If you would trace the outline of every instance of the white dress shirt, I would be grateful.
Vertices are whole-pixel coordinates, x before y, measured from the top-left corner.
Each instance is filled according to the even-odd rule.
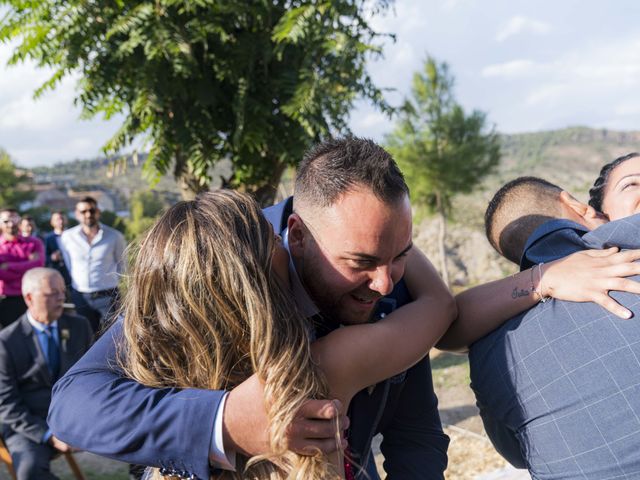
[[[126,241],[120,232],[110,227],[100,224],[100,229],[90,244],[80,224],[63,232],[60,238],[60,248],[72,280],[72,287],[77,291],[84,293],[89,293],[116,288],[119,282],[119,276],[125,272],[125,265],[124,252],[126,245]]]

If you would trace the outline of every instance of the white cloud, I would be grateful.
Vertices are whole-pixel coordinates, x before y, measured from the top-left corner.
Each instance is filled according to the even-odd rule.
[[[540,35],[545,35],[551,31],[551,26],[547,23],[518,15],[510,18],[506,24],[499,30],[496,36],[496,41],[501,42],[512,36],[524,33],[530,33]]]
[[[450,11],[454,10],[460,6],[460,4],[462,4],[464,0],[444,0],[443,5],[443,9],[446,11]]]
[[[640,115],[640,103],[636,102],[634,103],[630,103],[624,102],[626,103],[619,104],[613,108],[613,112],[617,115],[622,116],[636,116]]]
[[[537,66],[536,63],[530,60],[523,59],[519,60],[515,60],[499,64],[489,65],[483,68],[481,72],[482,76],[487,78],[492,77],[512,77],[521,76],[529,74],[535,70]]]

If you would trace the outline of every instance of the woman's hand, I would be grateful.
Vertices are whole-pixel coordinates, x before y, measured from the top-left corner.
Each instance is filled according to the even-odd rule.
[[[545,297],[552,297],[557,299],[578,302],[595,302],[619,317],[627,319],[631,317],[632,313],[609,296],[609,291],[619,291],[640,294],[640,283],[626,277],[640,274],[640,263],[635,263],[640,257],[640,250],[627,250],[620,252],[616,246],[605,250],[591,250],[581,251],[552,262],[534,267],[532,271],[532,281],[536,288],[536,292]]]

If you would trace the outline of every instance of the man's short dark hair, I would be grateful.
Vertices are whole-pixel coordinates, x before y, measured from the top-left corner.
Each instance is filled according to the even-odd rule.
[[[487,238],[496,251],[512,262],[519,263],[528,238],[538,226],[546,221],[563,216],[562,207],[559,199],[562,189],[556,185],[537,177],[526,176],[517,178],[507,183],[499,189],[490,201],[485,214],[485,230]]]
[[[97,202],[94,197],[89,196],[85,196],[81,198],[76,202],[76,208],[78,203],[87,203],[92,205],[95,207],[97,207]]]
[[[332,138],[324,141],[311,148],[304,157],[298,168],[295,185],[294,201],[301,200],[308,204],[324,207],[333,205],[341,195],[357,187],[365,187],[383,202],[391,204],[408,195],[409,191],[402,173],[390,154],[372,140],[350,136],[342,138]]]
[[[622,163],[623,163],[632,158],[640,156],[640,153],[634,152],[619,157],[603,166],[598,177],[595,181],[593,186],[589,191],[589,205],[598,211],[602,213],[602,206],[605,190],[612,170]]]
[[[7,212],[17,214],[19,214],[18,210],[16,208],[9,206],[3,206],[5,207],[0,207],[0,213]]]

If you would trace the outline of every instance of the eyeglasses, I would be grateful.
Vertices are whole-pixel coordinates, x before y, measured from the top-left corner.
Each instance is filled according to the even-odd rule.
[[[2,220],[3,225],[4,224],[7,224],[12,223],[16,224],[20,222],[21,221],[21,217],[17,216],[12,216],[10,217]]]
[[[95,214],[97,210],[96,208],[91,208],[83,210],[78,210],[78,213],[82,215],[87,214],[85,213]]]

